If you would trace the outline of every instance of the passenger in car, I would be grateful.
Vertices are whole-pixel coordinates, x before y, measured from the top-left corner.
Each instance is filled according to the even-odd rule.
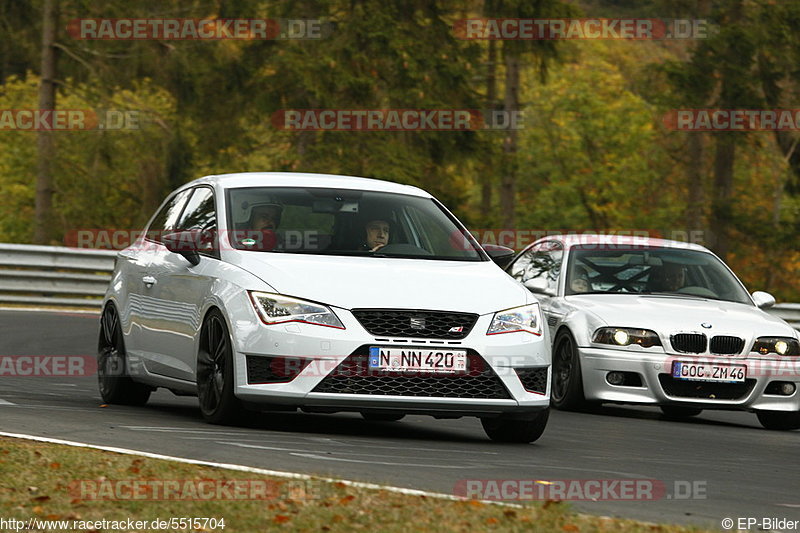
[[[683,266],[673,263],[665,263],[660,266],[654,266],[650,268],[647,284],[647,290],[650,292],[674,292],[684,287],[686,282],[686,272]]]

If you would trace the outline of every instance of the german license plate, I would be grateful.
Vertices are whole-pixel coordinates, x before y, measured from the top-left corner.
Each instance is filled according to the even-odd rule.
[[[672,369],[672,377],[678,379],[694,381],[719,382],[744,382],[746,375],[746,367],[743,365],[726,365],[696,362],[684,362],[674,361]]]
[[[467,369],[467,352],[463,350],[435,349],[415,349],[388,347],[370,347],[368,365],[370,369],[379,370],[405,372],[409,371],[429,373],[465,373]]]

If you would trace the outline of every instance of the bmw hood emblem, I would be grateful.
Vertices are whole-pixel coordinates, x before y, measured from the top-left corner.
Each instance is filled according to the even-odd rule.
[[[712,324],[711,324],[707,322],[704,322],[700,324],[703,328],[708,329],[712,328]]]

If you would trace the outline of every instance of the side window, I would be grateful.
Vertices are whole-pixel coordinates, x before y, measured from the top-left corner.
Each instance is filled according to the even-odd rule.
[[[188,197],[192,190],[185,190],[173,196],[167,202],[155,216],[147,231],[147,238],[157,242],[162,242],[162,236],[176,230],[178,220]]]
[[[554,241],[547,241],[531,248],[522,255],[518,259],[512,266],[509,273],[518,281],[523,282],[537,278],[543,278],[547,280],[549,288],[556,291],[558,287],[558,277],[560,273],[563,256],[563,248],[560,242]]]
[[[201,251],[215,255],[217,238],[217,228],[216,213],[213,190],[207,187],[196,187],[185,208],[176,229],[182,231],[198,231],[199,245]]]

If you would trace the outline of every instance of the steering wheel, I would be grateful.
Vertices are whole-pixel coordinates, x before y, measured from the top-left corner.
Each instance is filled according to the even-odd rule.
[[[386,253],[392,253],[402,255],[425,255],[429,256],[434,254],[425,249],[411,244],[387,244],[374,252],[379,254]]]
[[[718,295],[709,289],[705,287],[699,286],[687,286],[679,289],[674,292],[685,294],[693,295],[697,296],[704,297],[718,298]]]

